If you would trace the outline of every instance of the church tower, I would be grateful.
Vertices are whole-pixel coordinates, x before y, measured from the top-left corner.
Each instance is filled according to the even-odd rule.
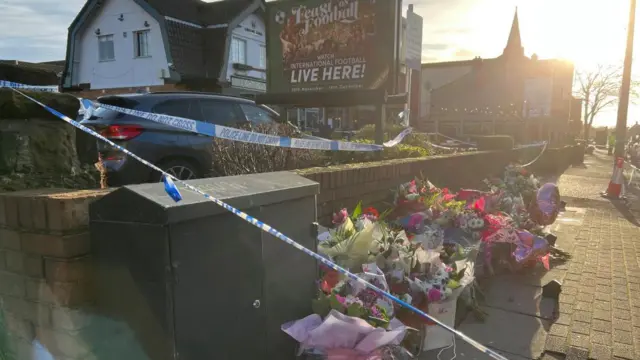
[[[524,57],[524,49],[522,45],[519,24],[517,8],[516,8],[511,28],[506,47],[505,47],[503,52],[503,56],[508,57]]]

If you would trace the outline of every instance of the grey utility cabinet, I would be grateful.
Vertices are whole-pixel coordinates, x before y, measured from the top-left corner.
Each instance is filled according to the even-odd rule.
[[[281,324],[310,314],[317,273],[317,263],[313,258],[253,226],[196,193],[180,187],[183,201],[176,203],[165,194],[162,183],[121,187],[92,204],[90,208],[90,225],[92,249],[96,267],[97,312],[129,326],[150,359],[217,360],[262,359],[294,359],[296,343],[280,330]],[[315,252],[316,242],[312,225],[316,220],[316,196],[320,190],[317,183],[289,172],[270,173],[194,180],[189,183],[271,225]]]

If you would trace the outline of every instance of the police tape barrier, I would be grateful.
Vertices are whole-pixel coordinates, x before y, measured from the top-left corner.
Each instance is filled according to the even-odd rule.
[[[5,87],[5,88],[18,89],[33,91],[50,92],[54,93],[58,93],[59,89],[57,85],[44,86],[36,85],[28,85],[4,80],[0,80],[0,88]]]
[[[534,159],[529,162],[520,166],[525,167],[532,165],[534,163],[543,155],[547,148],[548,142],[544,142],[536,144],[525,145],[515,148],[518,149],[527,148],[543,146],[542,150],[541,151]]]
[[[361,152],[382,151],[384,148],[393,147],[399,144],[406,136],[412,132],[412,128],[406,128],[392,140],[386,142],[382,145],[358,143],[324,139],[323,140],[294,138],[264,134],[214,124],[170,115],[158,114],[125,108],[94,102],[93,107],[98,106],[105,109],[130,115],[198,134],[222,139],[262,145],[301,149],[340,151],[357,151]],[[89,110],[85,117],[90,116],[91,110]]]
[[[630,173],[628,183],[628,185],[626,186],[631,187],[633,184],[636,187],[640,188],[640,186],[639,184],[635,184],[633,181],[635,173],[640,170],[639,168],[633,165],[628,162],[626,162],[626,167],[627,165],[630,169]]]
[[[186,188],[199,194],[256,227],[303,252],[329,267],[358,282],[368,288],[427,319],[460,338],[478,350],[497,360],[507,360],[507,358],[493,350],[481,344],[463,333],[458,331],[410,304],[368,282],[324,257],[308,249],[287,236],[283,234],[276,229],[208,194],[201,190],[165,172],[155,165],[141,158],[135,154],[107,139],[93,130],[84,126],[55,110],[30,97],[16,89],[12,89],[26,98],[32,101],[62,120],[75,127],[105,142],[111,146],[125,153],[129,156],[139,161],[150,168],[163,174],[164,177],[180,184]],[[175,200],[180,199],[175,194],[171,197]]]

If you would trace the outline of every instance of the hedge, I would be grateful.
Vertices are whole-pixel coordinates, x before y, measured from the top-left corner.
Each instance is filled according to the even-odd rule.
[[[0,63],[0,80],[10,81],[30,85],[57,85],[60,80],[55,72],[43,69],[4,63]]]
[[[479,151],[500,150],[508,150],[513,149],[514,145],[514,141],[512,137],[507,135],[497,135],[493,136],[476,136],[477,146]]]

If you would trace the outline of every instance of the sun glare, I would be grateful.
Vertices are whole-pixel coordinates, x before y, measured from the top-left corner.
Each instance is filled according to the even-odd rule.
[[[485,57],[493,57],[499,55],[505,45],[513,17],[514,10],[517,6],[523,45],[528,56],[535,53],[541,58],[562,58],[574,62],[577,68],[589,68],[599,64],[620,62],[624,53],[629,4],[629,0],[613,0],[609,2],[590,0],[479,0],[470,7],[463,21],[469,24],[474,31],[464,42],[468,44],[468,48]]]

